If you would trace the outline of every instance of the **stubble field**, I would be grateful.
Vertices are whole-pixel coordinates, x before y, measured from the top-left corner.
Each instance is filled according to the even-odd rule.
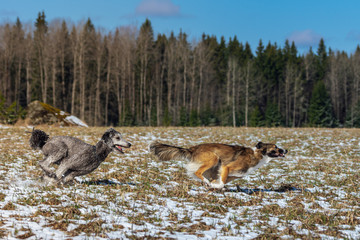
[[[125,149],[125,155],[114,152],[91,174],[78,178],[76,183],[70,185],[50,186],[40,180],[41,172],[37,162],[43,158],[41,152],[32,150],[28,142],[30,136],[26,131],[30,128],[0,126],[0,239],[269,239],[273,238],[292,239],[339,239],[360,239],[360,233],[360,129],[325,129],[243,128],[154,128],[146,127],[116,128],[133,146],[129,149]],[[160,163],[148,150],[148,144],[154,140],[185,147],[197,144],[215,142],[243,145],[253,147],[258,141],[273,142],[290,151],[286,158],[273,160],[269,164],[243,179],[229,183],[225,191],[211,191],[201,183],[188,177],[184,168],[185,162],[173,161]],[[68,135],[77,137],[93,145],[99,140],[106,128],[53,128],[39,127],[51,136],[60,135]]]

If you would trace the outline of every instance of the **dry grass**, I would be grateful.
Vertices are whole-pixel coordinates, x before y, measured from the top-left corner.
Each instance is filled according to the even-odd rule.
[[[0,238],[8,237],[22,239],[85,237],[101,239],[184,239],[193,237],[202,239],[223,238],[235,236],[247,239],[300,238],[360,238],[360,206],[359,183],[360,129],[311,129],[209,128],[149,128],[144,127],[128,128],[117,128],[133,145],[123,156],[113,152],[95,172],[77,179],[79,183],[63,186],[48,186],[40,180],[41,172],[37,164],[42,157],[41,153],[31,150],[28,143],[29,135],[25,133],[25,128],[0,128]],[[148,144],[155,138],[163,142],[186,147],[204,142],[218,142],[254,146],[257,141],[274,142],[290,150],[287,158],[275,160],[248,177],[228,184],[226,191],[210,191],[201,183],[189,178],[185,171],[183,162],[158,162],[147,150]],[[106,129],[102,128],[59,128],[41,127],[51,135],[72,135],[94,144]],[[266,190],[248,194],[237,190]]]

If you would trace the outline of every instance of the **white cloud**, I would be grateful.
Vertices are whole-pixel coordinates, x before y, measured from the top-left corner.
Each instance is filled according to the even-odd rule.
[[[313,31],[308,29],[309,30],[300,31],[296,31],[291,34],[290,35],[287,39],[291,42],[295,42],[296,45],[302,47],[313,46],[317,45],[322,37],[318,34]]]
[[[351,30],[353,31],[350,31],[346,37],[347,40],[358,41],[360,40],[360,31],[355,30]]]
[[[18,13],[16,11],[12,10],[1,9],[0,11],[0,15],[3,17],[11,17],[18,16]]]
[[[176,16],[180,16],[180,7],[175,5],[170,1],[172,0],[144,0],[137,6],[136,11],[136,15],[149,16],[158,16],[163,17]]]

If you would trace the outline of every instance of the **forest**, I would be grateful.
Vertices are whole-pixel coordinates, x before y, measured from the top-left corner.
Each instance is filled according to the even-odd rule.
[[[229,39],[203,34],[199,40],[190,40],[185,32],[155,35],[151,22],[148,18],[140,27],[132,26],[120,26],[113,31],[108,31],[102,28],[95,28],[91,18],[76,25],[60,19],[47,22],[45,12],[40,12],[33,24],[23,25],[19,18],[13,23],[0,23],[0,122],[11,123],[24,114],[24,110],[31,101],[38,100],[52,105],[79,117],[92,126],[219,126],[314,127],[360,127],[360,101],[359,97],[360,67],[360,46],[352,55],[342,51],[334,51],[321,39],[316,49],[309,48],[308,52],[300,54],[294,42],[285,41],[282,48],[275,43],[263,43],[261,39],[254,50],[247,42],[240,42],[236,36]]]

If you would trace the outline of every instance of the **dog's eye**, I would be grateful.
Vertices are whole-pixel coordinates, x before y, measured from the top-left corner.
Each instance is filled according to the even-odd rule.
[[[116,140],[120,140],[120,137],[116,137]]]

